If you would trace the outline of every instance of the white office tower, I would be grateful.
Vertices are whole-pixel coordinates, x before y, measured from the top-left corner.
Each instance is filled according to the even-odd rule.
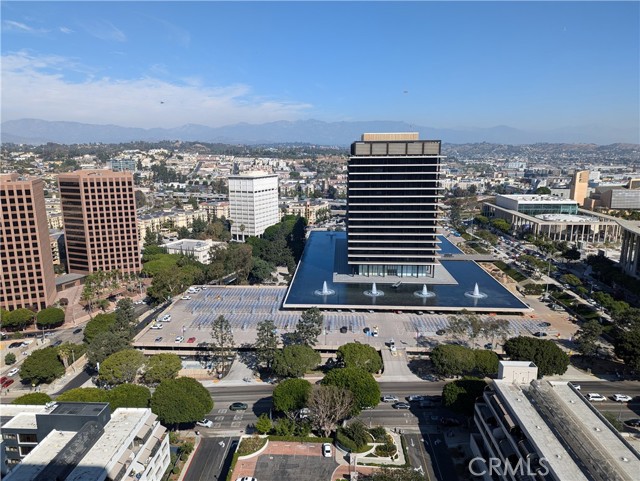
[[[229,176],[229,203],[232,240],[243,241],[250,236],[261,236],[266,228],[279,222],[278,189],[278,176],[274,174],[269,174],[262,172],[254,172],[241,175]]]

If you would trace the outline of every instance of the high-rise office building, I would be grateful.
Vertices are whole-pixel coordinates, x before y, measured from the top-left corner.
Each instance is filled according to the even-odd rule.
[[[99,270],[108,271],[117,269],[124,273],[140,271],[140,254],[138,238],[133,176],[130,172],[114,172],[107,170],[82,170],[71,173],[58,175],[58,180],[64,221],[65,239],[69,273],[89,273]]]
[[[278,176],[274,174],[269,174],[262,172],[253,172],[248,174],[229,176],[229,217],[232,222],[231,233],[233,240],[243,241],[249,236],[261,236],[266,228],[276,224],[280,221],[278,200]]]
[[[570,186],[570,198],[578,202],[579,206],[584,206],[585,200],[588,196],[587,194],[589,178],[589,170],[584,170],[582,171],[576,171],[573,176]]]
[[[11,311],[18,308],[31,308],[38,311],[53,303],[56,293],[54,270],[46,214],[43,183],[42,179],[20,180],[18,174],[0,175],[0,204],[2,211],[2,222],[0,228],[0,265],[2,265],[2,289],[0,307]]]
[[[439,241],[437,237],[440,190],[441,141],[419,140],[417,133],[396,133],[391,134],[364,134],[361,141],[354,142],[351,147],[351,154],[348,164],[348,263],[354,275],[372,277],[408,277],[434,278],[438,261]]]

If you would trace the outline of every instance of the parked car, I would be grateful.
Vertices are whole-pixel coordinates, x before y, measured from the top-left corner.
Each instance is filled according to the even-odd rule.
[[[190,337],[187,341],[187,343],[195,343],[196,339],[196,337]]]
[[[14,383],[14,379],[7,379],[6,381],[2,382],[1,387],[3,388],[7,388],[12,384]]]
[[[210,428],[213,426],[213,422],[212,421],[205,418],[195,423],[199,426]]]
[[[12,377],[18,373],[19,372],[19,368],[15,367],[8,371],[7,375],[10,377]]]
[[[62,344],[62,340],[58,340],[52,344],[52,347],[56,347]]]
[[[322,446],[322,453],[324,457],[330,457],[332,456],[332,452],[331,445],[328,443],[323,443]]]
[[[183,296],[179,299],[184,300],[191,300],[191,296]]]
[[[617,402],[628,402],[632,400],[632,397],[628,395],[620,394],[614,394],[613,399]]]
[[[537,325],[540,327],[550,327],[552,323],[544,321],[546,322],[542,322]]]
[[[163,322],[170,322],[171,320],[171,315],[167,315],[169,314],[166,315],[161,318],[162,323]]]
[[[164,339],[162,338],[164,337],[160,336],[156,338],[155,337],[155,342],[160,342]]]
[[[532,334],[536,337],[545,337],[549,335],[545,332],[539,331]]]
[[[248,409],[248,405],[246,403],[238,402],[233,402],[229,407],[230,410],[233,411],[243,411],[247,409]]]
[[[244,476],[246,477],[241,477],[236,479],[236,481],[259,481],[256,478],[248,476]]]
[[[634,428],[640,428],[640,419],[637,418],[635,419],[626,420],[623,422],[626,426]]]
[[[598,393],[588,393],[588,397],[587,395],[588,400],[594,402],[599,402],[604,401],[607,399],[605,397]]]
[[[182,343],[184,341],[184,337],[182,336],[177,336],[175,339],[175,343]]]
[[[73,333],[73,334],[77,334],[82,332],[82,328],[78,328],[74,330]]]
[[[156,323],[151,325],[150,329],[162,329],[164,325]]]
[[[13,342],[9,344],[8,348],[10,348],[10,349],[22,347],[23,343],[20,341],[18,342]]]
[[[441,336],[446,334],[446,330],[444,329],[440,329],[436,331],[436,335]]]
[[[484,345],[484,349],[488,350],[492,350],[493,349],[493,345],[492,343],[488,343]]]
[[[575,389],[579,391],[581,390],[581,385],[572,383],[571,384],[574,388]]]
[[[385,395],[382,397],[382,401],[386,403],[391,403],[398,402],[399,400],[397,396],[393,395]]]
[[[391,405],[395,409],[410,409],[410,405],[408,403],[402,402],[397,402]]]

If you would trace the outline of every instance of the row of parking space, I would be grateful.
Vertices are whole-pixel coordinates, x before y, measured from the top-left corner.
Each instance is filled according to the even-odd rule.
[[[404,322],[405,331],[409,333],[434,333],[440,330],[446,330],[449,326],[448,318],[444,316],[410,316],[409,321]],[[528,335],[538,332],[548,332],[550,328],[547,323],[529,319],[515,318],[504,318],[508,323],[509,336]]]
[[[222,315],[228,320],[231,325],[232,329],[239,329],[244,330],[251,329],[255,329],[258,323],[266,319],[273,320],[277,329],[282,330],[293,330],[300,318],[299,314],[277,313],[263,317],[248,317],[239,312],[217,311],[210,311],[209,313],[196,315],[188,327],[198,329],[209,328],[216,318]],[[365,317],[362,315],[345,315],[341,316],[329,314],[324,316],[324,328],[329,332],[340,330],[343,326],[353,332],[362,331],[366,326]]]

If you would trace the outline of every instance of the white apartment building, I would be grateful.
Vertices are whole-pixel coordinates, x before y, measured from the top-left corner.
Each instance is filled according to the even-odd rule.
[[[243,241],[250,236],[261,236],[266,228],[279,222],[278,187],[278,175],[260,172],[253,172],[240,175],[229,176],[229,217],[232,222],[231,227],[232,240]]]
[[[219,248],[224,248],[227,244],[224,242],[215,242],[210,239],[201,240],[193,239],[181,239],[179,240],[163,244],[160,246],[166,249],[168,254],[180,254],[192,256],[199,262],[203,264],[210,264],[210,253],[212,247]]]
[[[38,406],[2,405],[3,417],[12,417],[2,426],[3,462],[3,481],[49,481],[59,479],[82,481],[123,481],[128,480],[149,481],[160,481],[170,463],[169,435],[149,408],[119,408],[110,414],[108,403],[80,403],[64,402]]]

